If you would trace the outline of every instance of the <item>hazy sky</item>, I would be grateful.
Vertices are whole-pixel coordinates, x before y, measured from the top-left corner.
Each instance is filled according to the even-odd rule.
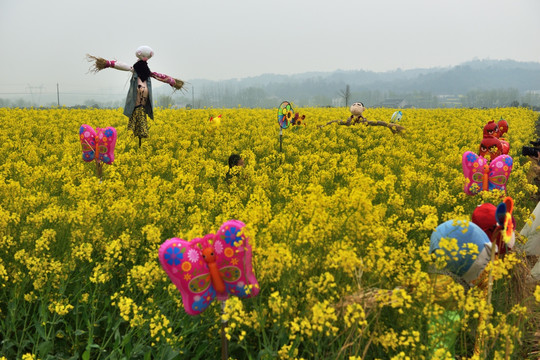
[[[43,91],[56,93],[56,83],[64,91],[94,92],[101,91],[126,92],[129,74],[109,68],[97,74],[87,73],[89,64],[84,57],[87,53],[132,64],[136,61],[134,51],[140,45],[149,45],[156,54],[149,62],[150,69],[185,80],[200,78],[215,80],[250,77],[266,73],[289,74],[311,71],[360,70],[383,71],[424,67],[446,67],[474,59],[505,59],[540,62],[540,0],[534,0],[311,0],[221,0],[148,1],[132,0],[87,1],[67,0],[0,0],[0,43],[3,49],[0,70],[0,94],[23,92],[42,86]]]

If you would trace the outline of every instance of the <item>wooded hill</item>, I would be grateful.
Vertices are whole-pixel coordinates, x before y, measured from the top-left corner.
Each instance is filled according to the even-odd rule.
[[[389,98],[400,98],[421,99],[424,103],[431,102],[435,107],[447,98],[478,98],[487,95],[503,97],[506,102],[518,101],[540,105],[540,62],[518,62],[510,60],[474,60],[454,67],[404,70],[398,70],[380,73],[362,70],[350,71],[339,70],[332,72],[313,72],[291,75],[266,74],[254,77],[216,81],[200,79],[188,80],[194,88],[194,96],[185,93],[183,100],[190,103],[195,99],[195,105],[225,107],[236,106],[271,107],[281,99],[288,99],[301,106],[340,106],[341,93],[349,84],[352,101],[364,101],[372,106],[382,103]],[[462,106],[475,106],[468,103]]]

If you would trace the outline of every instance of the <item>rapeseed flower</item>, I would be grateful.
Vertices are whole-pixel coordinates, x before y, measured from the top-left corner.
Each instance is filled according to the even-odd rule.
[[[51,337],[65,333],[63,338],[49,339],[66,354],[74,349],[83,355],[87,341],[76,320],[94,324],[94,341],[119,336],[134,339],[133,349],[150,346],[158,358],[170,349],[179,353],[200,353],[211,359],[219,347],[218,319],[226,320],[233,359],[265,350],[275,358],[359,358],[366,348],[366,359],[384,353],[387,358],[428,358],[429,348],[423,343],[426,320],[450,308],[463,312],[459,329],[468,340],[481,330],[496,357],[507,351],[517,354],[519,338],[503,345],[496,342],[510,333],[522,338],[521,331],[529,313],[501,299],[521,259],[519,254],[508,254],[493,267],[495,304],[488,304],[480,288],[465,292],[460,284],[427,274],[434,260],[428,253],[429,235],[438,223],[452,219],[468,221],[474,208],[481,202],[498,203],[504,194],[494,191],[471,196],[464,195],[461,153],[478,148],[483,124],[502,116],[511,120],[508,134],[514,165],[506,191],[515,200],[514,216],[519,227],[529,217],[530,197],[538,190],[526,180],[531,165],[518,151],[534,137],[537,114],[524,108],[406,110],[401,123],[408,131],[395,136],[384,127],[318,126],[332,119],[348,117],[346,108],[302,108],[310,122],[299,131],[284,131],[281,153],[275,109],[223,109],[220,127],[211,127],[205,120],[216,114],[214,109],[183,110],[157,109],[148,141],[140,148],[127,131],[121,109],[106,110],[34,109],[0,109],[0,280],[1,284],[0,309],[9,309],[18,298],[27,308],[37,307],[52,310],[20,315],[26,323],[47,324]],[[253,267],[261,288],[258,297],[242,300],[230,296],[221,315],[214,305],[197,319],[184,314],[181,295],[157,264],[157,249],[166,238],[192,239],[216,230],[216,225],[234,217],[246,222],[253,251]],[[101,183],[96,177],[94,164],[83,163],[77,132],[82,122],[102,127],[113,126],[119,131],[114,164],[105,166]],[[234,181],[226,183],[227,159],[231,153],[240,153],[246,164]],[[338,306],[343,299],[361,289],[373,289],[374,299]],[[457,249],[451,238],[443,242],[449,260],[469,252],[474,256],[479,249]],[[389,119],[395,109],[366,109],[368,119]],[[204,349],[198,348],[192,334],[205,337]],[[95,344],[112,353],[114,342]],[[470,347],[456,348],[460,356],[468,356]],[[62,317],[62,324],[53,324],[45,317]],[[447,352],[435,351],[435,358],[448,358]],[[34,358],[32,347],[20,352]],[[477,328],[480,318],[490,320]],[[7,326],[16,329],[21,325],[14,322]],[[540,302],[538,288],[533,297]]]

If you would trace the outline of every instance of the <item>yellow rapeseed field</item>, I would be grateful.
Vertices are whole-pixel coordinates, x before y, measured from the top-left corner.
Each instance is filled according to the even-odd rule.
[[[501,193],[467,196],[463,191],[462,152],[478,150],[484,123],[504,117],[509,123],[508,139],[514,163],[506,193],[515,200],[514,218],[520,230],[534,207],[537,188],[528,182],[529,159],[521,156],[521,148],[534,138],[538,114],[523,108],[403,110],[404,133],[394,134],[385,126],[317,126],[350,116],[347,108],[313,108],[295,109],[306,116],[307,126],[284,129],[282,153],[279,149],[279,129],[276,110],[246,109],[157,110],[142,148],[128,130],[123,110],[15,109],[0,108],[0,359],[218,359],[221,355],[220,325],[227,320],[228,356],[233,359],[425,359],[469,358],[522,359],[539,357],[536,333],[540,288],[527,293],[520,277],[525,258],[517,252],[496,263],[492,304],[476,288],[466,293],[455,282],[444,285],[448,302],[437,301],[427,268],[433,261],[428,254],[429,237],[437,225],[449,219],[469,219],[475,207],[485,201],[499,204]],[[223,315],[218,301],[198,317],[185,314],[180,296],[157,261],[159,245],[170,237],[189,239],[216,231],[229,218],[246,222],[253,249],[253,267],[260,285],[260,295],[246,300],[227,299]],[[94,163],[83,163],[78,131],[82,123],[97,127],[114,126],[118,132],[114,164],[104,166],[102,182],[96,176]],[[461,312],[454,350],[439,347],[433,339],[452,330],[431,321],[450,308]],[[245,168],[229,183],[225,181],[228,156],[237,152],[245,159]],[[389,121],[394,109],[366,109],[367,120]],[[480,357],[473,353],[479,334],[484,340]],[[210,125],[208,118],[222,114],[220,125]]]

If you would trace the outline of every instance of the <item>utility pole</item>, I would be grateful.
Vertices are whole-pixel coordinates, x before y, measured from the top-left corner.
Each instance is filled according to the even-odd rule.
[[[192,108],[195,108],[194,97],[194,87],[192,84]]]
[[[345,102],[345,107],[349,106],[348,105],[349,99],[351,94],[350,89],[350,87],[347,83],[345,90],[340,90],[339,94],[344,98]]]
[[[59,94],[59,85],[57,82],[57,99],[58,107],[60,107]]]
[[[29,83],[27,87],[26,87],[30,93],[32,100],[32,106],[40,106],[40,101],[44,86],[42,85],[38,86],[40,87],[35,86],[31,86]],[[34,89],[39,89],[39,94],[37,102],[36,101],[34,95],[37,95],[34,93]]]

